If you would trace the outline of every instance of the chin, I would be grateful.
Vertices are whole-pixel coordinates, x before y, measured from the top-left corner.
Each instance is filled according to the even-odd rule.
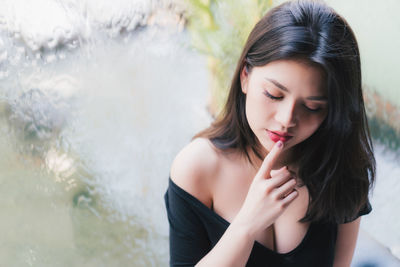
[[[275,144],[276,143],[269,139],[267,139],[262,142],[258,142],[260,143],[263,150],[267,152],[265,153],[269,153],[272,149]]]

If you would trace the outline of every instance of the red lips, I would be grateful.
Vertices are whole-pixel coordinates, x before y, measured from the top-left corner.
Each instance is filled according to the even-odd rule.
[[[277,142],[279,141],[286,142],[293,137],[289,134],[284,132],[272,131],[267,130],[269,136],[273,142]]]

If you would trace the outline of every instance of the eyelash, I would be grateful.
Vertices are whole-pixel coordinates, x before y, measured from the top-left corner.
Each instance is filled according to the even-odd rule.
[[[265,89],[264,93],[267,97],[274,101],[276,101],[281,99],[284,97],[277,97],[272,95],[267,91]],[[315,113],[319,112],[321,109],[322,108],[312,109],[309,108],[305,105],[303,105],[306,110],[310,112]]]
[[[272,95],[267,91],[265,89],[264,93],[267,97],[273,100],[279,100],[283,98],[284,97],[276,97]]]

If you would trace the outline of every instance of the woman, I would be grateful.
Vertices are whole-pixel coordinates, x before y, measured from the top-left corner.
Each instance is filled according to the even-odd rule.
[[[314,1],[296,1],[284,3],[268,12],[256,25],[249,36],[238,63],[224,110],[211,126],[198,134],[176,157],[171,168],[169,187],[165,197],[170,227],[170,266],[333,266],[337,267],[350,266],[357,238],[361,216],[372,211],[368,201],[368,192],[375,178],[375,164],[362,95],[359,51],[354,34],[345,20],[323,3]]]

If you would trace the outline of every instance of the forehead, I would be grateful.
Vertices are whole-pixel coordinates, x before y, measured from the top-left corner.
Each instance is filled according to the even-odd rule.
[[[325,94],[326,90],[326,84],[325,73],[322,68],[317,65],[298,60],[278,60],[269,63],[263,66],[253,68],[251,75],[260,82],[273,85],[270,81],[271,79],[276,81],[285,87],[290,92],[305,94],[311,94],[318,95]]]

